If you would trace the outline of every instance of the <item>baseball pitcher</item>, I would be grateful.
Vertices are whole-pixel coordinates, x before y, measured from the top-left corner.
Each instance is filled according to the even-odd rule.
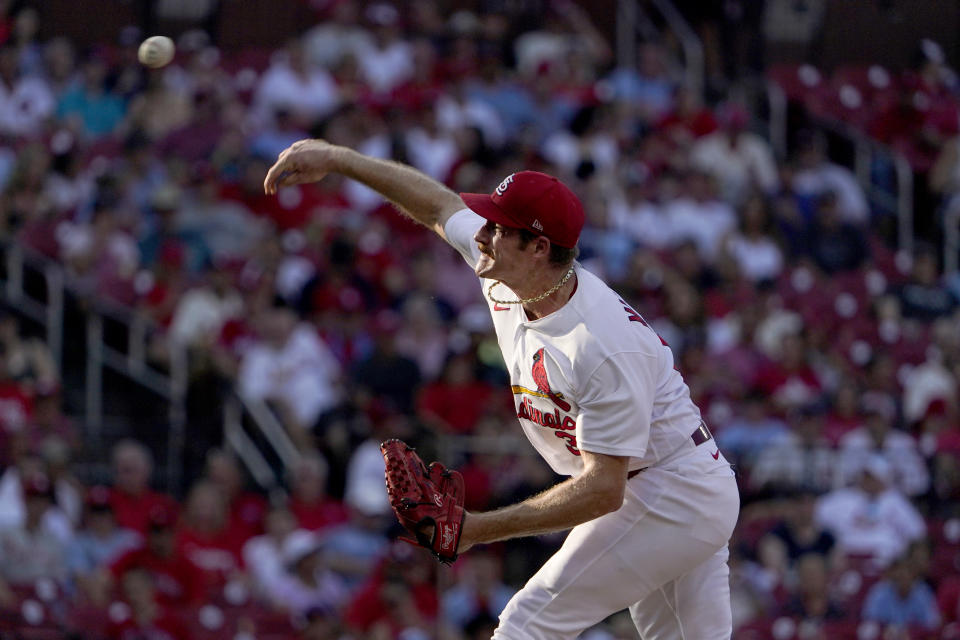
[[[282,186],[319,180],[327,173],[336,172],[371,187],[455,248],[479,276],[510,377],[519,424],[531,443],[557,473],[570,477],[537,496],[493,512],[475,513],[463,510],[463,479],[437,462],[427,467],[408,446],[394,440],[383,445],[390,502],[414,540],[447,562],[476,544],[572,529],[562,546],[510,601],[501,614],[495,640],[569,640],[616,611],[627,608],[644,640],[721,640],[732,636],[726,545],[736,522],[740,497],[733,474],[691,398],[670,350],[638,312],[576,261],[578,240],[585,216],[579,199],[557,178],[528,170],[509,175],[489,194],[458,194],[409,166],[374,158],[319,140],[302,140],[284,151],[265,177],[265,191],[273,193]]]

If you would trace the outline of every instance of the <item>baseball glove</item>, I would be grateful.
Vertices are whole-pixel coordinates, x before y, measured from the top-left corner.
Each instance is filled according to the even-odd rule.
[[[413,539],[403,539],[429,550],[441,562],[450,564],[456,561],[464,517],[463,505],[465,496],[463,477],[458,471],[446,469],[440,462],[433,462],[427,467],[412,447],[397,439],[391,439],[381,444],[381,450],[386,464],[385,477],[387,492],[393,509],[403,527],[412,534]]]

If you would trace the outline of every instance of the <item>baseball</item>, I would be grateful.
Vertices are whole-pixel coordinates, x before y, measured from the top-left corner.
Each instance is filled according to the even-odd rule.
[[[164,36],[152,36],[143,41],[138,50],[138,57],[140,62],[144,65],[151,68],[160,68],[170,63],[174,56],[175,50],[174,42],[168,37]]]

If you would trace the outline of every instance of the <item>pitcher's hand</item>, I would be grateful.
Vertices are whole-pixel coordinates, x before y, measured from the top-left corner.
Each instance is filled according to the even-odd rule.
[[[279,187],[319,181],[334,168],[334,156],[342,149],[321,139],[304,139],[296,142],[279,154],[278,159],[269,170],[264,181],[264,191],[268,194],[275,194]]]

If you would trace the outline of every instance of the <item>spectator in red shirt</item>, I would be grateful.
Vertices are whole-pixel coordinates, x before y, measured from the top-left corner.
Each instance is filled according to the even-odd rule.
[[[157,594],[153,576],[147,569],[134,567],[125,571],[121,577],[122,581],[123,603],[127,607],[111,608],[111,623],[108,629],[109,637],[116,640],[129,640],[139,638],[148,638],[152,640],[187,640],[191,637],[186,627],[171,609],[163,605]]]
[[[326,491],[329,468],[325,459],[318,454],[306,454],[292,468],[287,481],[291,492],[289,507],[296,519],[300,528],[316,531],[345,522],[348,518],[348,512],[342,502],[327,495]]]
[[[807,341],[802,332],[789,333],[782,338],[779,353],[775,354],[775,360],[759,370],[755,383],[758,389],[771,398],[776,406],[782,409],[797,407],[814,402],[818,399],[822,389],[819,377],[807,361]]]
[[[244,531],[231,529],[226,501],[217,485],[207,480],[201,480],[194,484],[187,497],[182,518],[176,536],[175,548],[201,576],[201,589],[206,593],[223,585],[241,569],[242,545],[247,538]]]
[[[32,415],[32,401],[26,389],[9,376],[6,362],[0,357],[0,463],[9,464],[13,457],[15,445],[14,440],[22,434]]]
[[[687,86],[681,85],[674,90],[674,106],[657,124],[657,129],[666,132],[675,143],[686,147],[694,140],[717,131],[718,123],[711,110],[703,106],[700,93]]]
[[[228,528],[244,541],[263,532],[263,523],[267,508],[267,500],[261,495],[244,489],[244,479],[236,457],[224,450],[217,448],[209,451],[206,460],[206,478],[219,488],[227,502],[228,514]]]
[[[344,621],[351,630],[374,637],[379,633],[387,637],[396,637],[401,630],[418,629],[425,633],[437,616],[439,606],[430,557],[401,542],[395,542],[390,551],[368,581],[363,585],[344,613]]]
[[[156,504],[147,511],[148,527],[144,545],[124,554],[111,564],[104,581],[105,591],[95,600],[106,601],[110,589],[121,580],[126,573],[134,568],[147,571],[152,576],[158,599],[162,604],[181,605],[196,602],[202,595],[202,574],[177,551],[175,545],[174,527],[176,523],[176,513],[162,504]]]
[[[420,393],[418,405],[418,414],[421,420],[441,432],[460,434],[466,434],[472,432],[483,414],[490,409],[494,392],[490,385],[478,380],[475,375],[473,353],[455,354],[448,359],[439,380],[428,385]]]
[[[144,534],[148,531],[151,512],[157,507],[169,510],[175,519],[177,504],[170,496],[151,490],[149,484],[153,469],[152,456],[147,448],[136,440],[129,439],[119,442],[113,449],[114,484],[111,493],[110,501],[118,526],[130,529]]]
[[[862,425],[863,417],[860,412],[860,400],[862,392],[856,383],[852,381],[843,381],[837,389],[830,403],[830,409],[826,417],[824,434],[833,445],[837,444],[844,435]]]
[[[960,620],[960,576],[953,575],[944,579],[939,586],[937,593],[937,599],[938,607],[943,618],[943,623],[954,623]]]

